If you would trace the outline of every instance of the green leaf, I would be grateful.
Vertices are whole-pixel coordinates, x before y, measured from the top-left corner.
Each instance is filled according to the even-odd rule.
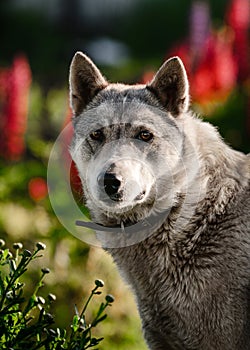
[[[2,254],[2,260],[6,260],[9,254],[9,249],[5,249]]]
[[[76,315],[74,315],[72,322],[72,328],[74,332],[76,332],[79,326],[79,317]]]

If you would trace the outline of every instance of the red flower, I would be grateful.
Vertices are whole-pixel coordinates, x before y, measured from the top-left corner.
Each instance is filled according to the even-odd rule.
[[[239,72],[238,77],[240,82],[245,81],[249,76],[250,69],[249,64],[250,59],[249,44],[249,32],[248,32],[250,24],[250,0],[232,0],[227,12],[226,17],[227,22],[234,32],[235,39],[234,40],[234,47],[235,57],[239,67]]]
[[[72,139],[73,133],[73,129],[71,121],[72,116],[72,112],[69,106],[66,114],[66,118],[63,127],[67,127],[67,129],[63,132],[65,132],[63,141],[62,146],[63,153],[65,166],[65,171],[69,170],[70,176],[70,183],[73,194],[76,199],[80,202],[82,201],[83,195],[82,185],[80,177],[79,177],[77,168],[69,152],[69,147]]]
[[[213,33],[208,31],[209,25],[209,10],[206,2],[195,1],[191,11],[190,36],[188,40],[174,49],[168,56],[173,55],[179,55],[182,59],[186,67],[189,77],[191,88],[191,94],[194,101],[204,105],[208,105],[214,101],[223,101],[235,87],[238,82],[244,83],[249,79],[250,63],[249,38],[250,14],[250,0],[231,0],[226,15],[226,20],[227,26],[222,27],[222,29]]]
[[[77,168],[73,160],[70,167],[70,181],[72,192],[75,198],[80,202],[82,201],[83,197],[83,192],[81,180],[79,176]]]
[[[170,55],[178,55],[183,61],[188,73],[190,82],[191,94],[194,101],[203,104],[216,100],[224,99],[232,90],[236,84],[238,68],[233,52],[233,37],[231,31],[226,29],[224,29],[219,32],[211,34],[203,44],[200,54],[194,58],[195,62],[193,61],[193,57],[190,53],[190,49],[189,45],[185,43],[177,47],[171,51]],[[196,58],[199,57],[198,62]]]
[[[246,29],[249,27],[250,17],[250,4],[249,0],[232,0],[227,13],[226,17],[229,24],[233,29]]]
[[[14,160],[19,160],[24,151],[25,147],[24,135],[26,130],[27,118],[29,89],[31,81],[31,74],[29,65],[27,59],[23,56],[19,56],[14,59],[13,66],[9,69],[4,71],[0,74],[0,78],[2,89],[0,90],[1,98],[1,121],[0,130],[2,134],[0,147],[2,156],[3,156],[7,159]]]
[[[45,180],[43,178],[37,177],[32,179],[31,179],[28,184],[28,189],[30,197],[35,201],[39,201],[43,199],[47,196],[48,192],[47,184]]]
[[[237,65],[234,58],[232,37],[230,31],[226,30],[221,30],[223,31],[211,35],[204,47],[203,56],[194,72],[191,83],[192,89],[192,95],[194,99],[200,102],[209,102],[209,100],[213,100],[224,99],[232,90],[235,87],[237,78]]]

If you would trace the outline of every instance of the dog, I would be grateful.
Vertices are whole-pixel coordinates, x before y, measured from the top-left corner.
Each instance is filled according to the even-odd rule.
[[[94,63],[84,53],[76,52],[70,67],[70,98],[73,115],[74,134],[70,151],[81,178],[86,204],[90,211],[93,222],[105,231],[101,239],[103,246],[112,256],[122,275],[134,292],[141,320],[145,339],[150,350],[250,350],[250,157],[232,149],[224,142],[215,128],[208,123],[201,120],[190,111],[189,84],[184,65],[178,57],[171,58],[162,65],[150,83],[146,85],[109,84]]]

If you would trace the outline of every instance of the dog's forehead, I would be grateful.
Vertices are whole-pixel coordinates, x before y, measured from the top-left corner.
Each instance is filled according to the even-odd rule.
[[[166,112],[159,104],[157,100],[153,98],[151,93],[142,85],[129,86],[118,84],[113,84],[99,93],[96,97],[80,117],[79,116],[75,122],[76,130],[88,133],[92,130],[110,127],[110,126],[114,127],[115,125],[123,127],[124,125],[137,126],[141,127],[144,126],[154,130],[157,124],[157,130],[163,130],[167,128],[171,128],[178,129],[177,125],[173,117]]]

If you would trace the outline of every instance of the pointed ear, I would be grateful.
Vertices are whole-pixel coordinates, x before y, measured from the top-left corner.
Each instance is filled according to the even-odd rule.
[[[153,79],[147,87],[151,91],[155,94],[163,106],[170,112],[175,116],[187,111],[189,106],[189,85],[186,72],[183,63],[179,57],[173,57],[165,62],[160,68],[156,74]]]
[[[70,68],[69,85],[70,83],[70,101],[74,116],[78,116],[99,91],[106,87],[108,84],[104,77],[102,75],[99,70],[89,58],[81,52],[77,52],[73,58]]]

